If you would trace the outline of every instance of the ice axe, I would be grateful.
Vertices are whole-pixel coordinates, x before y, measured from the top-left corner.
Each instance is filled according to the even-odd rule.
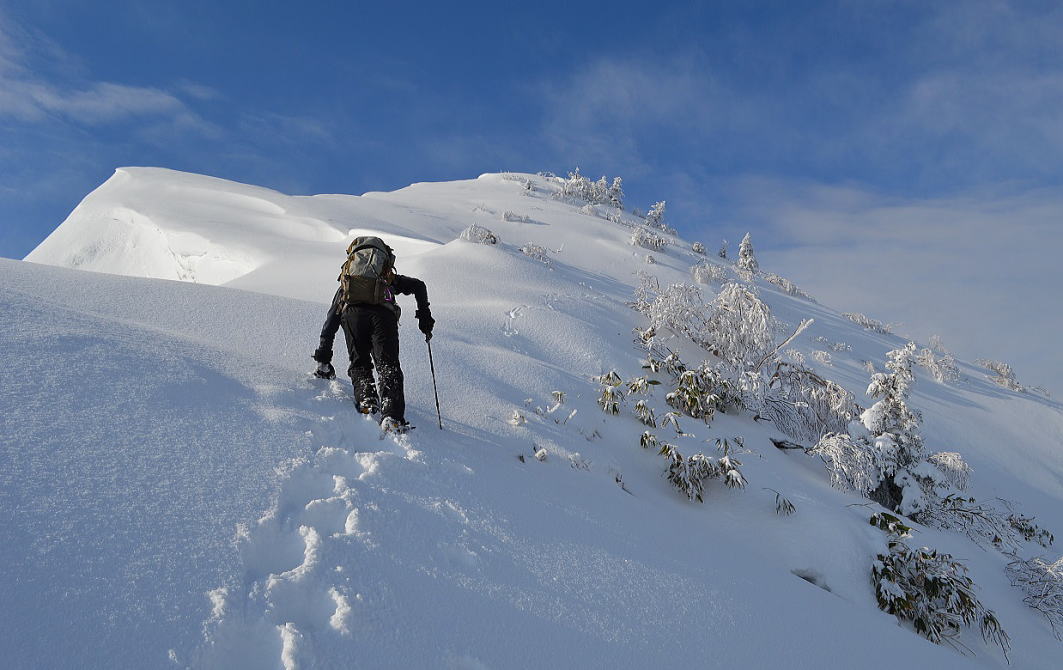
[[[434,363],[430,341],[430,336],[426,336],[426,342],[428,349],[433,386],[439,429],[443,429],[441,418],[435,372],[434,367]]]

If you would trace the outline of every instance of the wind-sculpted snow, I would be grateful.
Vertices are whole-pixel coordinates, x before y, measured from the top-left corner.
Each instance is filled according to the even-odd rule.
[[[625,380],[646,372],[631,329],[648,325],[630,305],[645,272],[662,285],[692,281],[692,265],[712,263],[710,278],[739,276],[663,230],[653,252],[630,243],[638,219],[553,198],[551,181],[531,175],[412,186],[392,193],[300,197],[173,171],[128,168],[96,190],[28,260],[110,274],[0,260],[0,512],[0,659],[9,667],[415,668],[782,667],[796,668],[1005,667],[1005,660],[974,633],[961,638],[966,651],[931,645],[876,608],[870,562],[887,547],[862,497],[831,488],[823,463],[799,450],[778,450],[769,439],[785,437],[768,422],[720,412],[710,425],[680,415],[679,450],[710,453],[715,439],[742,436],[743,491],[705,484],[704,504],[690,503],[663,478],[664,458],[638,446],[643,427],[626,406],[618,418],[600,411],[595,377],[616,369]],[[397,249],[399,272],[426,280],[437,324],[433,344],[444,430],[438,430],[426,350],[413,318],[401,319],[402,357],[412,434],[393,440],[353,410],[349,382],[309,379],[310,358],[348,240],[377,233]],[[1063,416],[1056,402],[995,386],[973,367],[960,362],[961,379],[941,384],[919,369],[909,403],[924,414],[922,434],[928,452],[958,452],[971,467],[968,491],[982,499],[1009,498],[1056,536],[1063,532]],[[787,333],[808,317],[816,322],[785,349],[868,405],[868,360],[881,371],[886,352],[905,344],[899,336],[868,331],[828,308],[756,278],[753,283]],[[913,540],[965,559],[984,605],[993,609],[1013,640],[1012,667],[1055,669],[1063,649],[1005,576],[1006,556],[979,548],[963,535],[921,527]],[[486,246],[458,239],[474,223],[495,233],[500,243]],[[693,363],[706,353],[674,337],[666,343]],[[776,490],[797,508],[791,516],[776,515]],[[707,303],[723,288],[714,280],[698,285]],[[346,369],[342,336],[336,342],[336,368]],[[812,354],[830,348],[830,365]]]

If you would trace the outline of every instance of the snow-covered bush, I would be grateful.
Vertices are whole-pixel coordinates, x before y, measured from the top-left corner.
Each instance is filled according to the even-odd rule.
[[[785,353],[790,362],[797,365],[803,365],[805,362],[805,358],[804,354],[800,351],[794,348],[789,348],[791,349],[787,349]]]
[[[795,440],[808,441],[815,444],[827,433],[844,433],[847,427],[861,412],[852,395],[841,386],[820,376],[804,366],[781,362],[776,364],[761,405],[757,409],[758,414],[772,421],[775,427]]]
[[[1024,387],[1017,382],[1016,376],[1013,370],[1009,364],[1003,362],[987,359],[977,359],[975,362],[995,374],[993,376],[987,375],[987,378],[996,384],[1007,389],[1020,392],[1024,391]]]
[[[722,241],[717,253],[718,257],[722,259],[728,259],[728,243],[726,239],[722,240]]]
[[[1063,556],[1052,564],[1039,557],[1026,560],[1016,559],[1006,567],[1006,571],[1013,585],[1021,589],[1025,595],[1024,601],[1027,605],[1041,613],[1048,621],[1056,638],[1063,641]]]
[[[687,458],[682,455],[674,445],[662,444],[659,453],[665,457],[668,462],[666,473],[668,480],[690,500],[703,501],[703,497],[705,482],[711,479],[720,479],[728,488],[744,488],[748,482],[740,470],[741,463],[730,455],[729,443],[725,440],[716,442],[723,453],[719,459],[697,453]]]
[[[962,532],[979,546],[996,548],[1006,553],[1017,551],[1022,542],[1033,542],[1047,548],[1054,542],[1053,535],[1033,522],[1032,518],[1014,512],[1006,501],[999,501],[1003,509],[999,505],[980,502],[972,497],[949,494],[934,500],[918,516],[919,522],[941,529]]]
[[[829,352],[821,350],[813,350],[811,355],[814,360],[825,366],[833,366],[832,358]]]
[[[703,255],[706,253],[704,245],[700,242],[695,241],[692,245],[692,252]]]
[[[892,334],[893,330],[891,325],[878,321],[860,313],[851,312],[849,313],[843,313],[843,316],[866,329],[882,334]]]
[[[646,254],[644,259],[647,264],[656,264],[657,262],[655,257],[650,254]]]
[[[574,171],[569,173],[568,178],[559,179],[560,187],[555,197],[562,199],[581,200],[591,205],[600,204],[606,204],[618,209],[623,209],[623,196],[622,181],[620,177],[616,177],[610,186],[605,175],[595,181],[581,175],[578,166]]]
[[[959,380],[961,376],[954,357],[950,352],[942,350],[936,351],[931,348],[924,348],[919,353],[916,360],[920,366],[926,369],[938,383],[953,383]]]
[[[600,385],[600,394],[597,402],[604,412],[617,416],[620,412],[620,403],[623,399],[624,395],[620,387],[623,381],[615,371],[610,372],[598,378]]]
[[[693,280],[697,283],[707,285],[722,283],[727,280],[727,272],[723,267],[707,262],[703,262],[691,267],[691,272]]]
[[[664,247],[667,243],[666,239],[643,227],[636,227],[632,234],[630,241],[632,245],[641,247],[652,250],[658,250]]]
[[[476,224],[472,224],[460,233],[460,239],[475,243],[491,245],[497,245],[500,241],[498,236],[488,229]]]
[[[635,308],[644,313],[650,322],[649,328],[643,332],[651,338],[657,333],[670,331],[678,335],[684,335],[699,343],[702,341],[706,320],[705,316],[706,306],[699,290],[693,285],[678,283],[672,284],[651,298],[649,294],[650,290],[644,282],[636,296]]]
[[[506,210],[502,214],[501,219],[506,222],[525,223],[531,223],[534,221],[530,217]]]
[[[950,555],[927,548],[913,549],[899,538],[889,540],[889,552],[877,556],[872,566],[871,575],[878,604],[881,609],[896,616],[898,620],[910,622],[917,633],[938,644],[951,640],[960,634],[961,628],[977,624],[985,641],[997,644],[1006,655],[1011,642],[993,611],[982,605],[975,595],[973,582],[967,574],[967,569]]]
[[[749,233],[746,233],[740,244],[739,252],[739,256],[736,264],[739,269],[749,275],[753,275],[757,273],[759,269],[759,265],[755,257],[754,252]]]
[[[866,497],[879,485],[880,479],[875,451],[866,440],[855,439],[847,432],[825,434],[809,452],[822,458],[830,476],[831,485],[838,489],[854,491]]]
[[[714,369],[705,367],[699,370],[685,370],[677,377],[675,389],[666,395],[666,403],[675,409],[693,418],[701,419],[707,423],[712,419],[717,409],[725,403],[727,398],[732,397],[729,383]]]
[[[707,344],[710,351],[736,369],[743,369],[758,362],[774,348],[774,336],[779,327],[768,306],[760,300],[754,289],[737,283],[731,283],[724,286],[711,304],[711,310],[702,339]]]
[[[768,282],[782,289],[786,294],[815,303],[817,302],[813,297],[801,289],[791,281],[774,273],[764,273],[763,278]]]
[[[940,474],[943,482],[948,488],[960,491],[965,490],[968,484],[971,470],[970,466],[965,462],[960,454],[956,452],[939,452],[929,456],[926,461],[934,466]]]
[[[520,251],[526,256],[546,264],[549,264],[548,250],[541,246],[532,244],[527,244],[520,247]]]

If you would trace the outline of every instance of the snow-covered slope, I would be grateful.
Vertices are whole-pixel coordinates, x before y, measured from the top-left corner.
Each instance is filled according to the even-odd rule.
[[[14,667],[543,667],[998,667],[1006,661],[972,632],[963,637],[969,655],[928,643],[877,609],[867,571],[885,542],[859,497],[832,489],[818,459],[772,447],[777,431],[746,416],[720,416],[709,426],[687,420],[681,448],[708,451],[716,437],[744,436],[745,491],[709,488],[704,505],[685,501],[662,476],[662,457],[638,446],[641,423],[601,413],[592,377],[614,369],[628,377],[639,373],[643,355],[630,335],[645,319],[629,307],[641,269],[667,283],[690,280],[690,266],[701,258],[680,240],[653,254],[630,244],[631,229],[554,199],[550,180],[521,174],[534,188],[496,174],[461,182],[416,185],[391,193],[295,197],[222,180],[158,169],[124,168],[87,198],[24,263],[1,261],[0,507],[11,520],[1,525],[0,655]],[[305,373],[347,240],[359,233],[379,234],[398,251],[400,272],[426,280],[438,325],[433,342],[445,431],[436,429],[427,352],[411,318],[403,318],[401,332],[410,419],[419,427],[408,438],[380,440],[376,427],[352,411],[348,383],[311,380]],[[1007,497],[1049,530],[1063,530],[1063,416],[1057,403],[993,386],[964,365],[965,381],[944,386],[920,373],[911,403],[922,412],[928,451],[959,451],[973,468],[971,491],[979,498]],[[816,321],[794,344],[818,370],[863,398],[866,359],[877,362],[904,341],[864,330],[825,307],[784,294],[764,282],[760,292],[777,317],[792,325],[809,316]],[[1005,557],[951,533],[921,528],[915,540],[960,556],[1013,640],[1013,667],[1058,668],[1063,648],[1004,576]],[[472,222],[491,228],[503,242],[493,247],[455,239]],[[845,344],[829,364],[813,360],[818,337]],[[790,517],[776,516],[774,492],[779,490],[798,507]],[[554,390],[565,391],[564,407],[550,412]],[[122,275],[90,274],[40,263]]]

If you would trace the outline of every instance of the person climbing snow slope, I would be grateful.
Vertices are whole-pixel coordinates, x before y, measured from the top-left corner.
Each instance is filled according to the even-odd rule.
[[[330,379],[336,377],[332,363],[334,338],[342,325],[350,358],[349,374],[354,388],[355,402],[361,413],[381,415],[381,428],[390,431],[405,431],[409,425],[405,418],[404,379],[399,360],[398,324],[401,312],[395,298],[396,294],[415,295],[417,307],[415,314],[420,331],[430,340],[435,322],[430,312],[426,286],[420,279],[397,274],[394,270],[395,254],[379,237],[357,237],[351,243],[339,277],[340,286],[336,292],[321,332],[319,345],[311,357],[319,363],[315,376]],[[375,384],[373,373],[375,364],[377,378]]]

